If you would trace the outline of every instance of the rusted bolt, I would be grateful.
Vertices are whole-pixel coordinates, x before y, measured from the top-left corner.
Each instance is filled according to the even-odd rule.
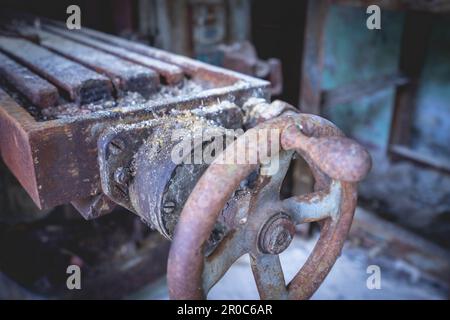
[[[110,153],[117,155],[125,149],[125,143],[122,139],[116,138],[115,138],[111,140],[108,146],[108,151],[109,149]]]
[[[263,253],[274,254],[278,254],[284,251],[288,247],[292,240],[294,236],[295,232],[295,226],[290,217],[283,213],[278,213],[271,217],[266,223],[261,230],[259,237],[259,245],[260,249]]]
[[[127,185],[127,184],[129,180],[129,170],[123,167],[118,167],[120,168],[117,168],[114,174],[114,178],[115,182],[119,184],[124,186]]]
[[[164,203],[163,207],[163,211],[166,213],[172,213],[175,209],[175,203],[172,201],[168,201]]]

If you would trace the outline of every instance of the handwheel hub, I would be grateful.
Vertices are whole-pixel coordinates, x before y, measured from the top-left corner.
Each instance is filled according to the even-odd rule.
[[[293,222],[290,217],[286,214],[282,213],[278,213],[271,217],[263,226],[259,235],[259,248],[263,253],[272,254],[279,254],[285,250],[290,244],[294,236],[295,232],[295,226]]]

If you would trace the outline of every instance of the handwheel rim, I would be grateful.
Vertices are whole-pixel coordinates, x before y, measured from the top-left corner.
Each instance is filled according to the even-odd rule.
[[[203,246],[207,240],[222,209],[240,182],[248,176],[258,165],[254,164],[224,164],[214,161],[199,180],[187,201],[182,212],[176,228],[169,256],[168,267],[168,283],[170,297],[174,299],[205,299],[202,280],[204,263]],[[335,219],[326,219],[322,226],[321,235],[308,259],[293,279],[286,287],[286,293],[277,298],[302,299],[309,298],[317,289],[324,280],[340,253],[351,224],[356,203],[356,184],[352,182],[341,182],[342,192],[339,208],[340,215]],[[254,130],[276,128],[287,132],[293,125],[307,131],[310,137],[318,137],[343,136],[339,129],[325,119],[311,115],[300,114],[300,115],[280,117],[266,122],[248,131]],[[329,180],[321,171],[311,159],[308,154],[301,154],[309,164],[316,179],[316,188],[322,188],[329,184]],[[284,139],[281,135],[281,147],[285,150],[297,149],[296,139]],[[234,146],[223,151],[234,155]],[[261,298],[271,298],[266,296],[260,292]],[[259,150],[249,150],[257,154]]]

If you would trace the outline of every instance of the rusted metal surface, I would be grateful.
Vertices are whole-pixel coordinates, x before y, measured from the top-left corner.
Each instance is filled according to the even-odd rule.
[[[175,121],[163,127],[161,126],[155,128],[154,135],[143,144],[136,154],[135,159],[135,171],[136,173],[130,188],[131,201],[136,212],[140,215],[143,220],[156,229],[168,239],[172,238],[173,232],[183,205],[197,181],[206,168],[207,164],[178,164],[173,162],[171,152],[183,137],[173,139],[171,131],[177,126],[182,128],[188,124],[180,123],[176,124]],[[202,142],[192,145],[192,154],[196,148],[201,150]],[[158,146],[155,150],[154,139],[158,136]],[[185,157],[191,157],[190,151]]]
[[[109,79],[79,64],[60,56],[26,40],[2,37],[1,42],[11,56],[51,82],[79,102],[73,103],[75,112],[63,117],[49,120],[30,115],[27,105],[2,91],[0,95],[0,134],[2,155],[8,166],[40,208],[46,208],[96,195],[101,191],[100,177],[99,173],[97,141],[103,131],[119,124],[123,125],[136,123],[167,115],[173,110],[197,110],[198,115],[211,119],[216,118],[212,109],[223,101],[231,101],[241,109],[244,102],[251,97],[269,98],[268,82],[260,80],[199,62],[113,36],[83,28],[83,35],[94,41],[144,55],[166,64],[178,66],[201,90],[190,91],[182,89],[187,79],[182,80],[181,88],[161,86],[155,97],[137,103],[132,99],[122,103],[112,100],[112,107],[103,107],[103,102],[95,111],[84,112],[86,105],[81,102],[90,95],[85,92],[79,92],[76,84],[82,85],[79,79],[89,78],[89,74],[93,74],[107,84],[109,96],[112,89]],[[217,114],[217,118],[222,118],[237,127],[241,127],[242,119],[241,110],[234,110]],[[95,82],[87,82],[85,89],[96,88],[92,94],[98,91]],[[58,110],[66,105],[60,105],[49,110]],[[165,95],[164,89],[174,93]],[[42,24],[51,24],[48,20]]]
[[[38,76],[0,52],[0,75],[8,82],[17,89],[24,95],[35,105],[41,108],[51,107],[56,105],[58,102],[59,96],[57,88],[42,78]]]
[[[307,152],[312,161],[317,165],[320,170],[333,179],[350,182],[355,182],[359,181],[369,172],[371,165],[371,159],[369,153],[361,146],[350,139],[341,136],[335,137],[336,136],[317,137],[304,135],[302,127],[295,124],[283,130],[287,134],[282,136],[281,141],[283,148],[289,150],[294,148],[303,152]]]
[[[105,130],[99,138],[97,145],[98,151],[99,170],[102,183],[102,189],[105,194],[112,198],[115,202],[128,209],[134,211],[130,200],[130,196],[128,190],[128,183],[132,174],[132,163],[135,154],[151,134],[158,121],[156,120],[148,120],[144,124],[132,125],[124,125],[118,128],[115,127]]]
[[[258,58],[256,51],[252,44],[246,40],[242,42],[237,42],[230,45],[221,45],[217,46],[217,50],[223,55],[222,62],[223,67],[267,80],[271,82],[271,91],[272,95],[277,95],[281,94],[283,86],[281,61],[278,59],[272,58],[265,61]]]
[[[117,203],[108,198],[105,194],[101,193],[87,198],[79,199],[72,201],[71,203],[81,214],[86,220],[92,220],[109,213],[117,206]]]
[[[251,82],[255,80],[254,78],[245,76],[232,71],[217,67],[179,55],[173,54],[169,54],[165,51],[142,44],[114,36],[87,28],[82,28],[79,31],[93,38],[143,55],[175,65],[181,68],[184,72],[186,74],[194,79],[210,82],[214,86],[228,86],[233,84],[239,80],[247,81]],[[58,22],[45,20],[45,22],[51,25],[65,27],[65,25]]]
[[[242,115],[237,105],[229,104],[212,107],[207,110],[195,109],[185,112],[174,113],[169,117],[163,117],[134,124],[117,126],[105,131],[101,136],[98,143],[99,157],[99,164],[103,191],[118,203],[139,215],[143,221],[169,239],[172,239],[173,232],[183,205],[200,176],[208,165],[191,163],[193,155],[203,151],[209,144],[201,139],[202,134],[210,132],[216,134],[222,132],[226,128],[232,128],[237,124],[242,126]],[[172,158],[172,153],[175,147],[180,145],[189,133],[196,142],[185,149],[186,163],[175,163]],[[174,135],[175,130],[183,130],[184,135]]]
[[[0,149],[3,160],[15,176],[20,183],[27,191],[31,198],[36,202],[39,198],[33,159],[32,150],[29,141],[30,137],[29,132],[34,121],[31,115],[23,108],[18,105],[7,93],[0,89],[0,128],[1,132],[0,137]]]
[[[16,38],[0,37],[0,49],[13,57],[44,78],[55,84],[66,92],[69,96],[71,100],[83,103],[87,103],[104,98],[111,97],[112,87],[109,79],[95,72],[32,43],[25,40]]]
[[[144,172],[151,175],[143,180],[155,180],[164,184],[161,192],[151,192],[152,196],[161,196],[167,183],[173,178],[173,171],[177,167],[171,160],[171,150],[179,141],[182,136],[175,139],[172,135],[174,130],[183,128],[188,132],[194,130],[195,125],[213,128],[208,120],[225,128],[232,128],[236,125],[242,124],[242,114],[237,106],[230,103],[223,106],[215,106],[205,109],[195,109],[185,112],[173,113],[169,116],[164,116],[144,121],[126,125],[121,125],[105,130],[101,135],[98,143],[99,161],[102,183],[102,189],[124,207],[134,211],[134,205],[131,204],[128,192],[129,181],[132,174],[136,181],[140,172]],[[167,176],[160,176],[157,180],[155,175],[163,174],[166,170],[170,171]],[[142,170],[136,169],[142,164],[148,169]],[[143,183],[142,188],[148,188],[147,183]],[[159,201],[150,201],[152,206]],[[151,154],[152,149],[159,151]],[[142,210],[147,213],[154,210]],[[142,162],[138,154],[142,154]],[[152,155],[155,159],[149,160]],[[158,168],[163,169],[158,173]]]
[[[253,132],[263,129],[281,129],[280,142],[280,169],[274,176],[259,176],[254,187],[249,189],[249,205],[244,214],[236,215],[235,230],[225,237],[217,249],[219,252],[205,259],[204,254],[204,245],[225,205],[242,181],[248,179],[250,173],[258,168],[258,164],[222,164],[215,160],[199,180],[186,203],[177,226],[169,255],[168,272],[168,281],[170,297],[178,299],[203,299],[209,290],[220,278],[238,257],[248,252],[252,259],[252,268],[261,298],[282,299],[280,298],[303,299],[310,297],[325,278],[338,256],[350,227],[356,203],[356,181],[363,178],[370,168],[370,158],[366,151],[344,137],[336,127],[324,119],[314,115],[301,114],[282,116],[263,123],[248,131],[223,152],[232,160],[236,154],[247,152],[254,155],[260,159],[260,150],[256,144],[245,144],[245,138]],[[277,255],[267,254],[261,251],[261,245],[277,253],[288,245],[291,232],[290,221],[281,221],[272,229],[269,225],[280,218],[280,212],[288,215],[296,224],[322,219],[321,236],[311,255],[292,281],[286,286]],[[316,193],[308,197],[280,200],[279,192],[292,155],[291,150],[296,150],[309,164],[316,181]],[[297,207],[315,208],[316,217],[282,211],[293,202],[301,202]],[[326,194],[330,194],[333,185],[337,185],[339,197],[337,201],[330,201]],[[280,241],[280,246],[273,246],[272,237]],[[339,166],[340,157],[349,157]],[[270,229],[275,232],[270,236],[266,233]],[[307,141],[321,142],[316,146]],[[268,139],[267,145],[275,141]],[[319,150],[323,157],[317,157]],[[350,162],[355,162],[356,166],[352,167]],[[204,274],[205,269],[211,274]]]
[[[42,31],[36,31],[40,39],[40,45],[64,56],[96,71],[105,75],[110,78],[116,90],[120,93],[127,91],[137,92],[146,97],[155,92],[159,83],[159,77],[156,72],[148,68],[122,59],[114,55],[104,52],[56,35]]]
[[[251,98],[244,104],[243,108],[245,112],[245,116],[244,123],[246,128],[252,128],[258,124],[276,117],[289,112],[293,113],[297,113],[298,109],[287,103],[279,100],[276,100],[271,103],[263,99],[257,98]]]
[[[284,251],[288,247],[292,240],[295,234],[295,226],[293,221],[289,215],[282,213],[278,213],[270,218],[262,228],[260,232],[259,241],[259,248],[262,253],[275,255],[279,254]]]
[[[49,25],[44,25],[44,29],[57,34],[92,47],[115,55],[130,61],[144,66],[153,69],[163,76],[164,81],[169,84],[175,84],[180,82],[184,77],[183,71],[179,67],[136,53],[130,51],[120,47],[97,41],[94,39],[89,37],[82,33],[75,30],[68,30]]]
[[[242,88],[238,88],[206,91],[192,97],[187,97],[166,102],[158,101],[145,108],[134,108],[99,112],[78,117],[74,120],[55,120],[43,122],[36,122],[31,115],[9,97],[5,98],[10,103],[2,103],[0,111],[4,113],[5,119],[0,120],[11,122],[8,133],[17,131],[19,135],[26,135],[23,139],[23,146],[19,151],[11,135],[1,135],[7,142],[8,146],[2,146],[2,151],[5,147],[5,157],[11,157],[11,161],[7,164],[17,177],[24,176],[20,180],[38,206],[42,208],[48,207],[96,194],[100,189],[100,179],[97,158],[97,138],[104,129],[120,123],[125,124],[153,119],[157,115],[162,115],[173,109],[194,109],[200,105],[207,107],[216,104],[218,100],[234,99],[238,103],[254,94],[259,94],[256,88],[246,88],[245,84]],[[30,148],[29,158],[24,158],[28,165],[22,165],[14,159],[23,158],[16,154],[21,153]],[[6,130],[7,126],[1,126],[2,130]]]

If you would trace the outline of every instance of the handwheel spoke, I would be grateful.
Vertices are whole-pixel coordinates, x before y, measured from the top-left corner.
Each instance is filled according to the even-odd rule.
[[[258,254],[254,256],[250,254],[252,270],[258,290],[261,299],[267,300],[287,299],[287,290],[283,272],[278,255],[262,254]]]
[[[282,184],[285,178],[287,172],[289,168],[289,164],[293,155],[294,151],[281,151],[275,158],[271,160],[271,165],[267,166],[271,168],[267,172],[270,179],[262,188],[259,192],[258,198],[268,200],[278,200]]]
[[[203,289],[206,295],[212,287],[218,282],[235,261],[248,252],[247,243],[245,240],[245,234],[243,229],[237,229],[228,234],[220,243],[216,249],[212,253],[212,254],[205,258],[205,261],[203,273]]]
[[[328,190],[323,190],[308,194],[293,197],[283,200],[281,203],[282,208],[285,212],[290,214],[294,220],[296,224],[317,221],[330,217],[334,220],[339,214],[340,202],[342,189],[341,191],[341,183],[337,181],[332,181]]]

